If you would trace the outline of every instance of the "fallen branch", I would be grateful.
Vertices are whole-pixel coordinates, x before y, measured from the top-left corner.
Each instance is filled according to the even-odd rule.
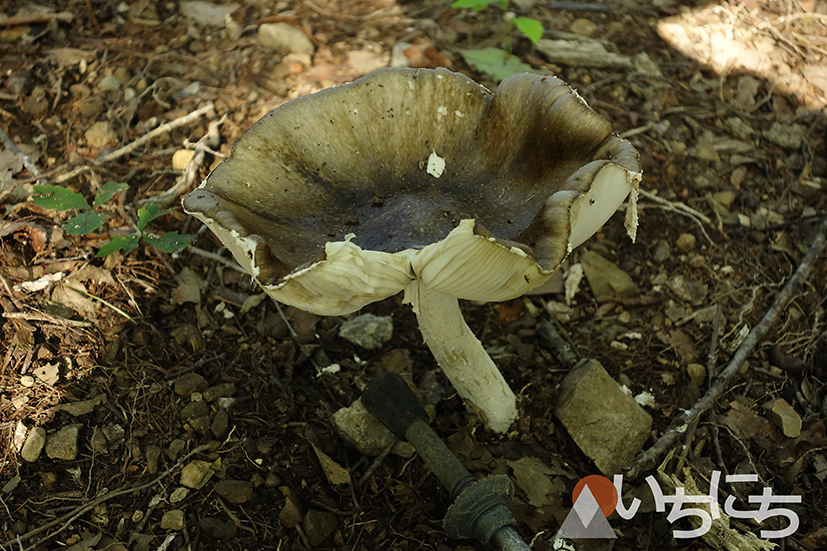
[[[160,135],[167,133],[178,127],[183,126],[205,115],[214,113],[214,104],[210,102],[200,108],[192,112],[161,125],[144,135],[130,143],[95,160],[92,165],[85,165],[77,167],[71,171],[54,179],[55,183],[61,183],[78,176],[89,170],[94,166],[99,166],[124,156],[130,153],[139,147]]]
[[[146,198],[136,202],[140,206],[149,203],[155,203],[161,206],[167,206],[178,198],[184,190],[188,189],[192,184],[196,177],[199,169],[204,161],[206,153],[218,145],[220,136],[218,130],[221,125],[226,119],[226,114],[218,120],[211,122],[205,135],[195,144],[194,148],[196,152],[194,156],[187,165],[184,171],[177,179],[175,184],[166,191],[158,195]]]
[[[692,408],[683,412],[674,419],[667,430],[652,447],[639,455],[624,469],[627,479],[634,479],[654,467],[659,457],[675,444],[690,426],[696,422],[701,414],[709,409],[724,391],[729,388],[732,381],[740,371],[745,361],[778,318],[780,314],[792,297],[796,287],[808,278],[816,261],[824,252],[827,247],[827,223],[822,223],[817,234],[806,255],[792,276],[777,295],[772,305],[759,322],[749,333],[738,348],[727,366],[704,396],[695,403]]]

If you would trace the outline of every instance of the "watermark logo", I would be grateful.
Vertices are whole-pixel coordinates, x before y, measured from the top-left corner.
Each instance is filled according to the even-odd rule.
[[[591,475],[579,481],[573,492],[573,506],[557,533],[556,539],[611,539],[616,537],[607,517],[615,511],[620,518],[627,520],[632,519],[640,507],[640,500],[633,497],[627,508],[622,498],[623,475],[615,475],[613,481],[599,475]],[[684,486],[676,488],[675,495],[665,495],[653,475],[645,478],[654,499],[656,512],[663,513],[671,506],[666,518],[670,524],[682,518],[694,517],[697,528],[690,530],[673,529],[673,537],[677,539],[696,538],[704,535],[711,529],[713,521],[721,516],[718,494],[721,471],[712,471],[709,493],[704,495],[686,495]],[[723,509],[725,514],[732,518],[753,520],[762,523],[772,517],[782,517],[787,520],[786,527],[776,530],[760,529],[760,538],[775,539],[791,536],[799,526],[799,518],[793,510],[785,507],[771,507],[771,505],[801,503],[801,496],[785,495],[773,495],[771,488],[764,487],[761,494],[747,496],[748,503],[757,505],[757,508],[742,509],[737,507],[735,496],[730,495],[724,500]],[[758,474],[734,474],[724,477],[727,484],[752,483],[759,482]],[[694,504],[703,507],[687,507]]]

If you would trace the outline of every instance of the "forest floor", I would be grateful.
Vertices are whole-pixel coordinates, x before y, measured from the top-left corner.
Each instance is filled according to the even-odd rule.
[[[643,452],[710,388],[710,369],[720,374],[804,260],[827,216],[827,3],[815,0],[751,0],[682,6],[679,1],[512,2],[510,10],[543,23],[545,40],[565,41],[586,58],[556,57],[512,28],[497,4],[478,12],[432,1],[354,0],[198,2],[55,0],[48,7],[0,1],[0,126],[11,140],[0,151],[0,501],[0,549],[268,549],[405,550],[484,549],[480,543],[448,540],[441,523],[451,499],[419,459],[391,454],[377,461],[347,446],[332,425],[330,415],[357,400],[366,381],[388,369],[405,374],[430,398],[436,415],[432,426],[475,477],[508,474],[517,485],[512,507],[519,533],[538,551],[555,548],[554,536],[572,508],[572,492],[579,479],[599,472],[555,416],[558,388],[569,369],[541,330],[552,324],[580,358],[595,359],[642,404],[654,422]],[[533,70],[563,78],[639,150],[644,173],[637,242],[627,240],[621,211],[568,259],[556,290],[501,304],[463,303],[465,317],[520,397],[520,419],[505,436],[490,432],[461,404],[423,342],[413,313],[399,296],[370,305],[361,312],[392,317],[393,336],[377,350],[360,348],[338,335],[344,318],[315,316],[265,300],[212,236],[178,207],[180,197],[197,185],[257,119],[283,103],[390,65],[449,67],[495,90],[493,76],[466,64],[463,50],[505,46]],[[713,473],[758,475],[759,484],[719,483],[718,502],[735,495],[743,510],[764,485],[776,496],[800,496],[800,503],[785,504],[801,522],[793,534],[780,540],[751,540],[739,549],[827,549],[827,333],[827,260],[822,254],[711,408],[646,474],[671,475],[706,492]],[[591,549],[723,549],[713,538],[675,539],[672,530],[692,527],[654,509],[644,477],[627,480],[625,494],[645,501],[633,519],[608,518],[619,538],[565,543]],[[70,235],[62,227],[76,213],[34,204],[34,184],[67,186],[90,202],[109,181],[127,186],[93,211],[108,215],[104,231]],[[162,206],[175,209],[150,221],[145,239],[133,250],[95,256],[111,239],[136,234],[138,209],[172,189]],[[611,264],[609,278],[631,279],[634,291],[621,296],[577,274],[588,250]],[[281,23],[307,37],[290,52],[260,40],[260,27]],[[776,514],[762,523],[733,518],[728,535],[783,529],[787,520]],[[196,237],[194,245],[168,254],[148,241],[174,231]]]

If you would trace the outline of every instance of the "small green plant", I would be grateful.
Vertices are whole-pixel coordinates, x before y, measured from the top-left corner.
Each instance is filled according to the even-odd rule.
[[[467,63],[479,71],[489,74],[498,82],[512,75],[527,72],[540,73],[511,53],[511,45],[510,38],[512,25],[535,44],[543,37],[543,27],[541,22],[535,19],[527,17],[514,17],[505,20],[506,30],[506,49],[492,47],[481,49],[462,50],[462,54]],[[451,7],[472,9],[478,12],[493,4],[500,6],[503,11],[507,10],[508,0],[456,0]]]
[[[87,235],[101,228],[109,217],[98,209],[108,202],[118,193],[128,188],[128,184],[109,182],[100,188],[95,196],[91,206],[82,195],[66,187],[50,185],[34,185],[33,203],[43,208],[61,211],[76,210],[80,212],[63,224],[62,229],[69,235]],[[110,241],[98,250],[95,257],[104,257],[117,251],[131,252],[141,243],[149,244],[164,252],[173,252],[184,248],[193,242],[195,235],[180,234],[176,231],[165,233],[159,236],[146,231],[147,224],[169,212],[173,209],[162,210],[153,202],[137,210],[138,221],[136,225],[138,233],[112,237]]]

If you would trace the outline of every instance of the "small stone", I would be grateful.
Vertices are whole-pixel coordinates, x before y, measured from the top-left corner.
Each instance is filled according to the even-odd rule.
[[[222,438],[226,435],[229,428],[229,418],[227,412],[224,410],[218,410],[215,414],[209,429],[216,438]]]
[[[121,86],[121,82],[115,75],[109,75],[102,78],[98,84],[98,86],[101,90],[108,91],[115,91],[119,90]]]
[[[765,407],[769,418],[780,428],[784,435],[790,438],[797,438],[800,434],[802,426],[802,420],[800,416],[785,399],[779,398],[768,403]]]
[[[187,149],[181,149],[176,151],[173,155],[172,160],[172,166],[173,170],[184,170],[188,165],[195,155],[195,150]]]
[[[700,304],[707,297],[708,286],[697,279],[678,274],[674,276],[667,281],[667,286],[682,299],[693,304]]]
[[[359,398],[351,406],[340,409],[331,416],[331,422],[334,429],[340,437],[363,455],[372,456],[378,455],[395,440],[393,434],[379,421],[373,415],[369,414]],[[393,449],[393,453],[406,457],[413,455],[414,451],[411,445],[406,442],[398,442]]]
[[[35,382],[35,378],[29,375],[25,375],[20,378],[20,382],[21,386],[29,388],[34,386]]]
[[[189,489],[184,487],[178,487],[171,493],[169,499],[171,504],[179,503],[185,499],[189,493]]]
[[[285,503],[279,514],[279,522],[286,528],[292,528],[302,522],[304,516],[298,498],[292,490],[286,486],[280,486],[279,490],[285,498]]]
[[[214,473],[211,462],[199,460],[193,460],[182,468],[180,479],[180,485],[194,489],[198,489],[202,488]]]
[[[264,46],[269,48],[282,55],[292,53],[304,54],[312,56],[315,50],[313,43],[304,32],[286,23],[278,22],[280,23],[265,23],[260,26],[258,32],[258,40]]]
[[[770,128],[763,133],[764,137],[769,141],[784,148],[798,150],[801,146],[807,133],[807,129],[804,125],[798,124],[794,124],[786,125],[775,121]]]
[[[665,240],[659,240],[655,246],[652,255],[653,261],[659,264],[661,264],[671,258],[671,249],[669,243]]]
[[[201,392],[207,389],[209,385],[204,377],[194,372],[190,372],[179,377],[173,382],[173,388],[176,394],[184,397],[188,397],[195,392]]]
[[[229,383],[223,383],[210,387],[203,391],[202,395],[203,399],[209,402],[216,400],[216,398],[233,396],[236,392],[236,384],[231,382]]]
[[[201,529],[211,537],[217,540],[223,540],[232,539],[237,536],[237,528],[231,520],[223,521],[217,517],[205,517],[200,520]]]
[[[587,250],[581,254],[580,262],[593,293],[595,297],[599,297],[611,295],[628,296],[640,296],[640,290],[629,275],[615,264],[595,252]]]
[[[692,234],[684,233],[679,236],[677,240],[676,245],[681,252],[688,252],[694,249],[696,242],[696,237]]]
[[[368,313],[352,317],[341,324],[339,331],[339,335],[343,338],[356,345],[369,350],[378,349],[391,339],[393,330],[392,316],[377,316]]]
[[[695,363],[689,363],[686,368],[687,374],[690,379],[697,387],[701,388],[704,382],[706,375],[706,369],[703,365]]]
[[[191,402],[186,405],[180,410],[179,415],[182,420],[189,420],[207,416],[208,417],[210,413],[210,408],[206,401],[200,399],[199,401]],[[207,425],[209,425],[209,418],[207,421]]]
[[[231,503],[238,504],[244,503],[250,500],[253,494],[253,484],[249,482],[239,480],[225,479],[216,483],[214,487],[217,493]]]
[[[44,447],[47,438],[45,429],[42,427],[35,427],[28,434],[21,450],[21,457],[28,462],[33,462],[38,459]]]
[[[573,33],[585,36],[593,36],[597,30],[597,25],[592,21],[588,19],[582,18],[578,18],[573,21],[568,29]]]
[[[155,474],[158,470],[158,465],[162,450],[160,446],[152,444],[146,448],[145,456],[147,461],[147,468],[150,474]]]
[[[52,434],[47,436],[45,450],[48,457],[52,459],[60,459],[70,461],[77,458],[78,450],[78,442],[79,430],[82,424],[73,424],[64,427]]]
[[[170,530],[182,530],[184,526],[184,511],[179,509],[175,509],[164,512],[161,521],[161,529]]]
[[[620,386],[596,360],[586,360],[568,374],[561,385],[555,413],[582,451],[593,460],[598,469],[608,476],[620,473],[622,468],[640,451],[651,431],[652,419],[631,396],[623,391]]]
[[[95,427],[90,441],[90,446],[93,451],[99,454],[104,454],[109,453],[109,448],[108,443],[104,434],[100,427]]]
[[[172,441],[167,450],[167,456],[171,461],[176,461],[185,447],[187,443],[182,439],[176,439]]]
[[[733,203],[736,198],[736,192],[729,190],[723,190],[713,194],[713,199],[724,207],[729,210]]]
[[[110,144],[116,140],[117,136],[109,122],[101,121],[93,124],[85,133],[86,142],[93,148],[101,148]]]
[[[310,510],[306,514],[302,525],[307,536],[310,544],[314,548],[319,546],[338,528],[338,520],[334,513],[326,511]]]

